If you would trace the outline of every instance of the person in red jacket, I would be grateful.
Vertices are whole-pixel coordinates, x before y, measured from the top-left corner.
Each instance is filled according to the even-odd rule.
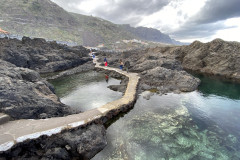
[[[107,68],[108,63],[107,65],[107,60],[105,56],[104,60],[104,64]]]

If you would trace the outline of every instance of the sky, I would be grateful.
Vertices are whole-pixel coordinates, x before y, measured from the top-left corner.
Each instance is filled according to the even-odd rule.
[[[129,24],[133,27],[143,26],[144,27],[154,28],[159,30],[163,33],[167,34],[174,39],[183,42],[192,42],[196,40],[204,42],[208,42],[214,39],[219,38],[228,41],[236,41],[240,42],[240,0],[51,0],[66,10],[71,12],[99,17],[117,24]]]

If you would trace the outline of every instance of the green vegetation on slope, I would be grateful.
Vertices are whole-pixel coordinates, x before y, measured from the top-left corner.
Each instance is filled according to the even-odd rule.
[[[114,23],[95,17],[82,15],[68,12],[54,3],[50,0],[0,0],[0,27],[8,31],[12,34],[17,35],[35,37],[39,37],[51,40],[71,42],[75,42],[82,45],[87,46],[96,46],[100,44],[103,44],[108,47],[113,45],[116,41],[123,40],[138,39],[162,42],[165,43],[169,43],[173,42],[168,36],[161,33],[160,31],[148,28],[141,27],[141,29],[128,26],[113,24]]]
[[[0,0],[0,26],[12,34],[29,36],[34,37],[40,37],[53,40],[72,42],[76,42],[84,45],[95,46],[102,43],[109,43],[114,42],[120,39],[131,39],[135,38],[134,36],[120,28],[116,25],[112,23],[99,18],[71,13],[64,10],[49,0],[17,0],[19,1],[11,0]]]

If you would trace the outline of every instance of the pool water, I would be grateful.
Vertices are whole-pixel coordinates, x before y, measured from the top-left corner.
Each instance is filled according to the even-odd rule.
[[[188,93],[160,95],[146,92],[139,96],[133,109],[126,114],[121,115],[107,124],[107,137],[108,145],[92,159],[95,160],[208,160],[212,159],[221,160],[240,160],[240,84],[236,84],[219,80],[219,79],[203,76],[199,76],[201,83],[197,91]],[[108,85],[121,83],[120,81],[110,77],[106,83],[106,75],[93,71],[91,71],[58,79],[50,82],[55,86],[57,94],[62,102],[77,109],[83,111],[98,107],[114,100],[121,98],[122,93],[113,91],[107,88]],[[148,94],[153,96],[146,98]]]
[[[106,148],[95,156],[93,160],[123,159],[134,160],[166,160],[170,159],[175,160],[206,160],[210,159],[225,160],[240,160],[240,85],[227,82],[202,76],[201,78],[202,82],[198,90],[190,93],[160,95],[154,94],[148,101],[142,94],[138,99],[133,110],[119,118],[119,119],[107,128],[107,134],[108,144]]]
[[[107,103],[121,98],[122,97],[122,93],[113,91],[108,88],[106,88],[110,85],[116,85],[120,84],[120,80],[119,80],[112,78],[105,74],[94,71],[88,71],[90,72],[86,72],[73,75],[53,80],[49,81],[50,83],[54,85],[55,90],[56,94],[60,99],[61,102],[72,107],[73,108],[79,111],[84,111],[99,107]]]

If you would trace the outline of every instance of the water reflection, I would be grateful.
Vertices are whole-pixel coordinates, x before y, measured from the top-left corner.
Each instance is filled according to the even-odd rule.
[[[124,159],[133,160],[137,159],[142,160],[157,160],[162,159],[166,160],[170,159],[183,160],[187,159],[198,160],[218,159],[223,160],[236,160],[240,159],[240,100],[239,85],[235,84],[231,84],[202,77],[202,83],[198,91],[189,93],[175,94],[168,94],[162,96],[150,93],[144,93],[137,101],[134,108],[127,114],[123,115],[114,123],[107,128],[107,137],[108,143],[107,147],[93,158],[95,160],[120,159]],[[84,109],[89,109],[89,107],[101,105],[110,97],[109,101],[115,98],[118,99],[116,93],[121,97],[121,93],[112,91],[108,92],[107,85],[115,84],[119,84],[118,80],[111,79],[110,77],[106,79],[106,75],[95,72],[89,72],[64,78],[53,82],[56,87],[56,93],[61,96],[61,100],[76,106],[88,106]],[[82,104],[77,103],[82,101]]]
[[[205,123],[205,127],[200,128],[198,124],[192,117],[196,115],[190,115],[186,105],[192,102],[188,101],[196,96],[198,97],[200,93],[196,92],[178,95],[176,94],[170,94],[162,96],[153,95],[149,101],[140,96],[133,110],[110,126],[107,130],[108,145],[106,148],[93,158],[94,160],[117,159],[139,159],[143,160],[148,159],[152,160],[165,159],[221,159],[239,159],[240,155],[239,140],[237,136],[224,131],[225,130],[217,125],[213,119],[207,115],[208,111],[201,110],[201,115],[200,119]],[[239,119],[234,122],[239,122]]]
[[[232,83],[227,81],[223,81],[215,77],[209,77],[202,75],[198,75],[196,74],[194,75],[201,79],[201,83],[199,87],[199,89],[203,95],[204,96],[211,96],[211,95],[215,96],[215,95],[228,98],[231,99],[240,100],[240,84],[236,83]]]
[[[108,77],[107,82],[106,84],[106,75],[93,71],[90,72],[87,72],[74,75],[50,81],[55,87],[56,93],[60,98],[61,102],[70,106],[77,110],[84,111],[95,108],[99,107],[109,102],[113,101],[122,97],[122,93],[113,91],[106,87],[109,85],[116,85],[120,84],[120,80],[114,79],[110,77]]]
[[[213,122],[215,123],[223,129],[228,132],[239,136],[240,130],[240,124],[239,126],[240,119],[239,114],[240,116],[240,100],[236,100],[228,99],[229,98],[214,95],[208,96],[201,96],[204,95],[198,92],[194,92],[187,94],[184,96],[186,100],[184,101],[184,105],[188,108],[189,112],[191,115],[199,125],[200,126],[204,126],[204,123],[206,123],[204,130],[208,125],[209,127],[209,123]]]
[[[140,96],[135,105],[133,110],[120,118],[107,129],[108,146],[93,158],[93,160],[124,159],[134,160],[136,159],[143,160],[147,159],[152,160],[166,159],[186,160],[184,159],[201,160],[213,159],[224,160],[240,159],[240,115],[240,90],[239,85],[208,78],[202,77],[202,83],[198,91],[189,93],[175,94],[171,94],[160,96],[155,94],[153,95],[147,92]]]

